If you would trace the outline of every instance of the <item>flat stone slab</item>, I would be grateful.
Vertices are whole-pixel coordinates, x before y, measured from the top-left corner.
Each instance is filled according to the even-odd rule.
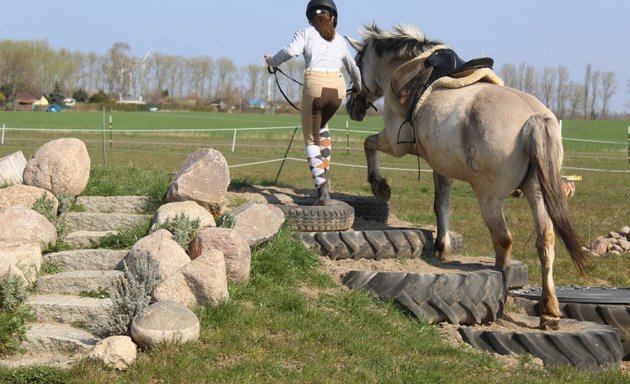
[[[78,295],[82,292],[96,291],[113,287],[116,281],[124,277],[123,271],[111,271],[75,271],[63,272],[39,277],[37,281],[38,293],[52,293],[66,295]]]
[[[29,296],[26,303],[30,306],[38,321],[45,322],[51,322],[70,323],[77,322],[85,324],[98,323],[104,323],[110,315],[109,311],[113,305],[111,299],[107,298],[102,299],[76,296],[72,295],[46,294],[40,295]]]
[[[67,222],[71,231],[103,231],[118,230],[122,228],[129,228],[149,222],[152,216],[147,214],[125,213],[106,213],[84,212],[69,212],[66,216]]]
[[[27,162],[22,152],[19,151],[4,157],[0,158],[0,184],[7,184],[11,185],[18,184],[22,184],[23,180],[23,175]]]
[[[73,327],[69,324],[55,323],[31,323],[26,334],[26,339],[23,343],[23,347],[31,354],[40,354],[44,353],[51,354],[85,353],[89,352],[100,339],[93,335],[87,331]]]
[[[50,253],[43,256],[44,261],[60,267],[65,271],[88,270],[123,270],[122,263],[123,258],[127,255],[128,250],[94,249],[79,249],[74,250]]]
[[[139,214],[146,213],[150,205],[150,197],[146,196],[79,196],[76,200],[75,204],[83,208],[84,212],[101,213],[137,213]]]
[[[117,234],[117,231],[109,230],[111,231],[75,231],[70,233],[65,237],[64,241],[73,248],[89,248],[94,244],[98,244],[101,239],[109,235]]]

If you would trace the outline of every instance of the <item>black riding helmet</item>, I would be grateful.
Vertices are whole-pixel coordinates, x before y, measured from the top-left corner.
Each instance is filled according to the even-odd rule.
[[[333,25],[336,29],[338,18],[337,9],[335,4],[333,0],[310,0],[307,6],[306,11],[306,15],[308,20],[310,21],[313,12],[318,9],[326,9],[331,12],[332,16],[334,16]]]

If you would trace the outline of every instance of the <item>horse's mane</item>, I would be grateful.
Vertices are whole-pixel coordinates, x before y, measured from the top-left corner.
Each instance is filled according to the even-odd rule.
[[[366,44],[372,43],[378,55],[392,54],[401,57],[416,57],[423,52],[437,45],[441,45],[441,42],[428,39],[425,34],[413,25],[395,25],[393,31],[384,31],[378,27],[375,23],[368,25],[364,25],[361,35]]]

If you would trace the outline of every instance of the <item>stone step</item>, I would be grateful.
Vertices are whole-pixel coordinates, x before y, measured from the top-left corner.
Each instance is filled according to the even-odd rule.
[[[69,271],[59,273],[41,276],[37,280],[37,289],[39,294],[54,293],[52,294],[80,295],[81,292],[97,291],[113,287],[118,279],[122,278],[124,274],[122,271]]]
[[[13,356],[5,359],[0,359],[0,366],[9,369],[27,368],[29,367],[42,366],[63,369],[70,369],[80,360],[88,354],[86,353],[72,353],[68,354],[48,353],[40,353],[36,354],[30,353]]]
[[[83,208],[84,212],[118,213],[146,213],[150,205],[150,197],[146,196],[79,196],[74,204]]]
[[[82,248],[88,248],[92,246],[99,243],[100,239],[108,235],[113,234],[117,234],[117,231],[75,231],[70,233],[65,237],[64,242],[66,243],[71,247],[75,249]]]
[[[69,324],[55,323],[29,323],[29,328],[26,334],[26,340],[22,343],[22,347],[30,354],[61,354],[76,353],[81,354],[88,353],[100,339],[85,330],[73,327]]]
[[[90,270],[123,270],[122,261],[128,252],[128,250],[101,249],[81,249],[51,253],[42,256],[44,261],[56,266],[60,267],[65,271]]]
[[[27,303],[31,308],[38,321],[47,322],[71,323],[76,322],[85,324],[98,323],[104,324],[109,316],[112,305],[111,299],[107,298],[102,299],[83,297],[71,295],[47,294],[28,296]]]
[[[82,212],[69,212],[66,216],[67,222],[71,231],[101,231],[118,230],[122,228],[130,228],[141,224],[148,223],[153,215],[132,213],[104,213]]]

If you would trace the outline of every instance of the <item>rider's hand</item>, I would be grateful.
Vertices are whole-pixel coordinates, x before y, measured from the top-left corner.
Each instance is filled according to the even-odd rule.
[[[267,54],[264,55],[265,63],[266,61],[267,65],[271,65],[271,63],[272,55],[271,55],[267,53]]]

